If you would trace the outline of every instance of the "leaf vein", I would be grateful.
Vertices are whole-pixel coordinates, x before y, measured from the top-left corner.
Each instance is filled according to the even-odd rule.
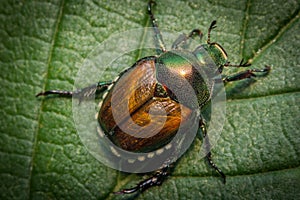
[[[59,27],[62,19],[63,13],[64,4],[65,4],[64,0],[62,0],[59,6],[59,10],[57,16],[56,23],[54,29],[53,35],[52,36],[50,48],[48,56],[47,63],[46,80],[48,80],[50,64],[52,59],[52,54],[53,56],[55,42],[57,38]],[[37,138],[40,127],[38,126],[37,126],[36,130],[34,134],[34,139],[32,147],[32,157],[30,165],[29,172],[28,184],[29,186],[27,196],[29,199],[31,196],[32,189],[31,191],[32,185],[32,178],[36,151],[38,141]],[[43,106],[43,102],[45,101],[42,101],[39,111],[37,113],[38,117],[37,118],[38,125],[41,120],[41,113]],[[46,89],[47,83],[45,83],[43,89],[44,90]]]
[[[257,58],[261,55],[263,55],[263,51],[264,52],[274,44],[278,41],[279,38],[283,36],[286,31],[291,27],[293,26],[293,24],[297,22],[300,17],[300,8],[298,8],[294,15],[295,16],[292,16],[290,20],[280,29],[279,30],[276,35],[269,39],[267,43],[266,43],[260,48],[258,52],[256,52],[252,58],[252,60],[258,59]]]

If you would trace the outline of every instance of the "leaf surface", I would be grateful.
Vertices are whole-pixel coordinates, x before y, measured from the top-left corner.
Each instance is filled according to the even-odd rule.
[[[72,115],[72,103],[70,99],[37,99],[34,95],[43,90],[52,89],[72,90],[75,76],[81,63],[95,47],[116,32],[149,26],[149,18],[146,14],[147,1],[69,1],[65,0],[37,1],[16,1],[2,0],[0,4],[0,54],[1,78],[0,161],[0,199],[32,199],[41,198],[54,199],[58,198],[71,199],[206,199],[263,199],[299,199],[300,165],[300,108],[300,59],[299,55],[300,43],[300,1],[261,1],[257,0],[239,1],[158,1],[154,12],[161,28],[186,33],[195,28],[199,28],[206,34],[211,21],[218,20],[218,27],[212,33],[212,40],[221,44],[226,50],[232,63],[239,63],[242,57],[251,61],[254,68],[262,68],[268,64],[273,68],[268,76],[227,84],[227,105],[226,122],[220,139],[212,151],[214,162],[227,174],[227,182],[224,186],[219,177],[197,154],[200,142],[196,142],[178,163],[173,173],[161,187],[154,187],[141,194],[125,196],[114,195],[110,192],[133,186],[144,177],[125,174],[109,168],[92,157],[81,142],[76,132]],[[235,73],[238,69],[229,69],[224,72],[230,74]],[[129,66],[138,58],[133,56],[130,63],[124,63]],[[145,42],[140,38],[141,47]]]

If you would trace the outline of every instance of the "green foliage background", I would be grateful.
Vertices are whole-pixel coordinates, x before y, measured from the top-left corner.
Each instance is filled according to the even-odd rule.
[[[237,63],[243,57],[252,61],[253,67],[262,68],[267,64],[273,66],[269,76],[253,80],[247,80],[227,85],[227,120],[218,144],[213,150],[214,161],[228,175],[227,184],[223,186],[218,175],[197,156],[198,147],[196,143],[179,162],[172,176],[160,187],[153,188],[139,195],[127,196],[117,196],[110,193],[125,187],[134,186],[143,176],[125,174],[106,167],[91,156],[83,146],[77,134],[72,117],[72,104],[70,99],[36,99],[35,94],[46,89],[60,89],[71,90],[78,69],[76,63],[82,62],[89,52],[113,33],[131,29],[149,26],[149,19],[146,13],[146,1],[51,0],[47,1],[17,0],[0,0],[0,68],[1,91],[0,102],[1,109],[0,132],[0,199],[124,199],[128,198],[147,199],[300,199],[300,113],[299,109],[300,97],[300,2],[291,0],[262,1],[258,0],[236,1],[232,0],[188,1],[158,1],[155,12],[160,27],[179,32],[200,28],[205,33],[211,21],[216,19],[219,27],[213,32],[212,39],[221,44],[226,49],[231,61]],[[230,74],[236,70],[226,70]]]

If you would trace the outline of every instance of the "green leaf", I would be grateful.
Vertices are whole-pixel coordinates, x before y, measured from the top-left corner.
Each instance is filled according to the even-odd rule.
[[[149,18],[146,13],[147,1],[77,1],[73,0],[30,1],[19,1],[1,0],[0,5],[0,54],[1,78],[0,161],[0,199],[34,199],[38,198],[57,199],[123,199],[129,197],[140,199],[293,199],[300,199],[300,120],[300,59],[299,55],[300,43],[300,1],[262,1],[258,0],[238,1],[158,1],[154,12],[161,28],[186,33],[195,28],[199,28],[206,34],[211,21],[216,19],[219,27],[212,32],[212,40],[221,44],[226,50],[232,63],[238,63],[242,57],[251,60],[254,68],[262,68],[268,64],[273,68],[268,76],[227,84],[227,105],[226,122],[219,143],[212,151],[214,162],[227,174],[227,184],[223,185],[219,176],[198,157],[198,142],[179,160],[172,176],[167,179],[161,187],[154,187],[139,195],[119,196],[110,192],[133,186],[144,177],[125,174],[109,168],[92,157],[80,141],[73,121],[71,100],[62,98],[37,99],[34,95],[43,90],[52,89],[72,90],[74,81],[79,65],[96,46],[116,32],[149,26]],[[227,69],[226,74],[234,73],[237,69]],[[130,66],[133,62],[124,64]]]

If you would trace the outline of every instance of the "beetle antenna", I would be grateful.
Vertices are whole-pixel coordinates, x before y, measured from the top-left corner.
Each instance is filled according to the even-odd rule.
[[[212,21],[212,22],[208,30],[208,35],[207,44],[211,44],[210,40],[210,36],[212,29],[216,28],[217,27],[216,24],[216,20]]]

